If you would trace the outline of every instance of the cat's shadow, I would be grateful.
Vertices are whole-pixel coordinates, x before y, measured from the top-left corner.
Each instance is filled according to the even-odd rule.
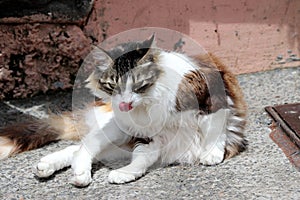
[[[104,168],[108,169],[109,170],[114,170],[125,166],[129,164],[130,164],[130,159],[120,159],[122,160],[110,161],[99,161],[95,163],[93,163],[92,168],[92,174],[95,173],[100,170]]]
[[[62,173],[67,173],[68,169],[69,171],[71,167],[66,167],[64,168],[59,170],[52,174],[51,176],[47,177],[39,177],[36,175],[34,175],[34,177],[38,182],[42,183],[50,181],[55,179],[56,176]]]

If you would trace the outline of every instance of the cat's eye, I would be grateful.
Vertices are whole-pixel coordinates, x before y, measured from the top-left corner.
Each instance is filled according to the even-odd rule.
[[[114,90],[116,86],[115,84],[108,82],[102,82],[100,79],[99,81],[100,87],[107,92],[111,94]]]
[[[115,85],[108,82],[106,84],[107,87],[113,90],[115,87]]]
[[[114,89],[114,85],[110,83],[105,83],[101,85],[107,89],[112,90]]]
[[[140,83],[136,85],[133,87],[133,91],[137,93],[142,93],[147,92],[145,91],[153,85],[153,83],[142,83],[144,82]]]

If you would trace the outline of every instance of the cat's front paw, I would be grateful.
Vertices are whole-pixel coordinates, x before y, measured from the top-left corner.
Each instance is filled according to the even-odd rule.
[[[209,151],[203,152],[201,157],[200,159],[200,163],[204,165],[216,165],[222,162],[224,158],[224,150],[220,150],[219,148],[215,147],[213,148]]]
[[[125,170],[117,169],[119,170],[114,170],[109,173],[108,180],[109,183],[121,184],[129,182],[136,180],[136,178],[140,177],[141,175],[136,174],[124,171]]]
[[[89,185],[92,181],[91,172],[89,170],[85,170],[87,171],[75,172],[73,177],[70,182],[74,185],[78,187],[84,187]]]
[[[42,161],[41,161],[33,168],[35,169],[35,173],[38,177],[43,178],[45,178],[51,176],[55,171],[55,170],[52,164],[48,162]]]

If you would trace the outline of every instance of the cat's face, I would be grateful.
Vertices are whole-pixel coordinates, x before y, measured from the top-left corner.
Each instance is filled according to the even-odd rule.
[[[123,44],[108,52],[105,52],[99,49],[96,59],[98,59],[99,63],[92,75],[88,78],[89,84],[86,86],[93,90],[96,95],[101,98],[105,96],[105,93],[113,98],[114,103],[118,105],[120,111],[128,112],[141,104],[145,103],[143,100],[151,97],[151,93],[156,83],[162,72],[161,68],[156,63],[157,50],[152,47],[154,38],[153,35],[150,39],[142,42],[129,43]]]

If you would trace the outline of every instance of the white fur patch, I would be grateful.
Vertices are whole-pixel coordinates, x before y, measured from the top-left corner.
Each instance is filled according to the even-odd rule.
[[[93,108],[87,111],[85,115],[85,119],[86,123],[91,129],[93,128],[97,128],[101,129],[102,128],[108,123],[111,121],[114,115],[113,116],[113,112],[109,111],[102,111],[104,110],[100,107],[93,107]],[[99,127],[94,127],[97,126],[97,123]]]
[[[160,54],[159,61],[159,65],[165,68],[168,68],[173,70],[181,76],[182,76],[190,71],[195,70],[194,63],[187,57],[181,54],[176,53],[172,52],[163,52]]]
[[[35,170],[36,175],[39,177],[47,177],[51,176],[54,172],[63,168],[71,165],[71,162],[73,157],[73,153],[78,150],[80,146],[78,145],[72,145],[62,150],[55,152],[44,157],[40,159],[40,162],[36,165]]]
[[[164,71],[160,78],[156,82],[155,88],[151,94],[150,94],[152,98],[156,98],[160,104],[166,107],[166,111],[174,111],[176,103],[176,96],[178,89],[179,85],[182,81],[184,75],[195,69],[194,64],[189,58],[184,55],[172,52],[161,52],[159,59],[158,64]]]
[[[230,131],[237,132],[241,132],[242,131],[241,128],[234,126],[229,126],[226,128]]]
[[[16,147],[15,146],[10,139],[9,139],[5,137],[0,137],[0,160],[6,158],[13,152]]]
[[[200,161],[202,164],[209,165],[213,165],[221,163],[223,161],[225,149],[226,133],[227,122],[229,114],[229,110],[227,109],[220,109],[215,113],[209,114],[211,115],[204,116],[200,123],[200,125],[202,132],[204,136],[202,144],[203,151],[201,154]]]

